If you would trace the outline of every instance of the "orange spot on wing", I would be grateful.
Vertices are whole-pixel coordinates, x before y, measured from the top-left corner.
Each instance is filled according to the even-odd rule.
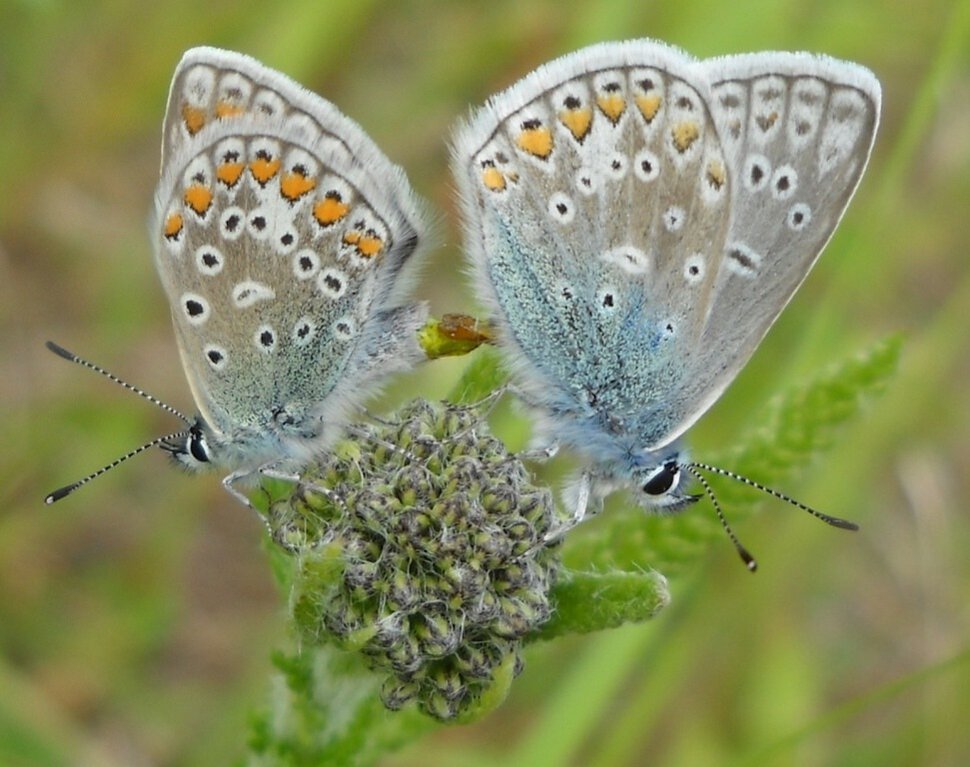
[[[756,123],[763,132],[767,132],[771,128],[772,128],[779,118],[779,114],[777,112],[773,112],[765,115],[758,115],[756,118]]]
[[[182,118],[187,130],[190,135],[194,135],[200,131],[204,126],[206,121],[206,114],[204,109],[187,104],[182,105]]]
[[[673,126],[671,130],[674,145],[678,152],[683,153],[687,151],[700,135],[700,130],[697,122],[682,122]]]
[[[216,172],[216,178],[227,187],[232,188],[238,181],[244,169],[244,164],[241,162],[224,162],[217,167]]]
[[[330,192],[321,200],[314,205],[313,214],[318,223],[324,227],[332,225],[343,218],[349,210],[349,206],[343,202],[341,196],[335,192]]]
[[[369,232],[360,237],[356,245],[358,253],[365,258],[372,258],[380,254],[383,249],[383,242],[379,237]]]
[[[264,185],[276,175],[279,170],[281,164],[279,158],[274,158],[268,155],[259,155],[256,159],[252,160],[249,167],[252,174],[255,179],[261,186]]]
[[[626,108],[626,100],[620,93],[605,93],[597,96],[597,104],[600,109],[613,124],[617,123]]]
[[[587,107],[565,110],[559,112],[559,118],[562,123],[571,133],[577,141],[582,141],[585,137],[590,129],[592,117],[592,110]]]
[[[228,118],[237,116],[244,113],[246,111],[244,106],[228,101],[219,101],[216,106],[215,113],[217,118]]]
[[[649,123],[656,117],[661,105],[661,97],[656,94],[640,94],[635,96],[635,101],[638,108],[645,120]]]
[[[183,228],[184,223],[182,215],[179,213],[173,213],[166,218],[163,229],[163,236],[168,239],[173,239],[179,236]]]
[[[726,171],[723,163],[717,160],[713,160],[708,164],[707,171],[707,179],[710,185],[715,189],[720,190],[726,182]]]
[[[281,179],[280,184],[280,191],[282,196],[291,202],[297,200],[315,188],[316,184],[316,180],[308,177],[304,174],[297,171],[287,172]]]
[[[374,231],[370,229],[363,231],[356,229],[352,229],[345,233],[342,240],[345,245],[352,246],[360,256],[366,259],[372,258],[380,254],[384,248],[384,244],[382,239],[378,237]]]
[[[553,146],[553,139],[551,131],[546,127],[539,124],[533,126],[531,125],[523,129],[516,139],[517,145],[523,150],[541,159],[546,159],[550,156]]]
[[[482,181],[485,186],[492,191],[502,191],[507,187],[505,175],[493,165],[489,165],[484,168],[482,172]]]
[[[207,212],[212,202],[213,196],[212,190],[207,186],[200,184],[193,184],[186,189],[184,196],[184,201],[193,211],[201,217]]]

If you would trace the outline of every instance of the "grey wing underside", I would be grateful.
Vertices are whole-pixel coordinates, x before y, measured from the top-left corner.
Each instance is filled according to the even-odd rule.
[[[389,159],[357,122],[343,114],[335,105],[280,72],[272,70],[250,56],[211,47],[197,47],[185,52],[173,76],[163,126],[160,194],[174,182],[174,177],[185,162],[173,156],[192,157],[206,132],[224,130],[230,134],[234,125],[253,131],[262,127],[283,133],[331,164],[337,172],[350,172],[360,190],[366,190],[376,207],[386,208],[389,223],[402,229],[397,248],[382,259],[381,291],[376,298],[382,303],[396,303],[413,288],[412,280],[397,277],[416,251],[427,246],[428,215],[424,204],[412,190],[404,170]]]
[[[826,204],[817,230],[804,242],[787,243],[784,223],[768,225],[776,239],[764,238],[758,210],[773,207],[743,188],[738,175],[745,170],[747,135],[724,137],[732,128],[718,104],[719,84],[712,93],[707,79],[718,72],[758,82],[761,75],[746,57],[699,63],[665,45],[642,43],[607,44],[551,63],[489,103],[459,134],[455,155],[467,213],[469,249],[480,290],[496,310],[518,368],[547,406],[594,419],[606,434],[632,435],[639,447],[656,448],[675,440],[710,406],[745,363],[828,239],[860,176],[873,126],[859,130],[866,149],[857,168],[832,174],[839,204]],[[787,149],[768,143],[759,151],[776,161]],[[783,142],[792,114],[783,110],[777,116]],[[581,118],[587,108],[590,120],[586,128]]]
[[[671,397],[683,386],[694,340],[700,335],[720,254],[710,247],[726,237],[730,192],[714,125],[706,107],[707,85],[691,71],[691,60],[670,47],[612,44],[551,63],[492,101],[460,133],[455,151],[469,229],[467,241],[480,291],[496,311],[515,364],[529,388],[548,408],[573,414],[605,435],[634,435],[644,443],[661,442],[675,427]]]
[[[858,65],[808,53],[772,53],[722,57],[698,63],[712,83],[712,108],[733,183],[732,218],[725,249],[731,269],[721,269],[699,345],[715,351],[691,372],[694,384],[686,393],[685,401],[698,404],[697,417],[718,398],[747,361],[813,266],[838,225],[867,165],[878,125],[881,102],[881,87],[870,71]]]
[[[336,418],[379,376],[414,363],[419,353],[414,333],[426,313],[421,305],[395,306],[402,288],[398,274],[423,240],[423,221],[403,173],[382,155],[360,128],[327,102],[248,57],[212,49],[196,49],[186,54],[174,78],[164,127],[163,166],[151,228],[158,270],[172,305],[173,318],[187,376],[202,415],[217,432],[265,431],[275,411],[284,408],[311,438],[320,419]],[[186,310],[193,297],[204,303],[205,321]],[[260,346],[263,330],[270,329],[267,346]]]

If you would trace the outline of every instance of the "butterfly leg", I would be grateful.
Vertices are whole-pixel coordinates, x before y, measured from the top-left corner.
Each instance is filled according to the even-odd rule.
[[[508,388],[503,384],[481,399],[471,404],[445,403],[448,413],[459,413],[467,425],[449,436],[448,440],[455,441],[460,440],[471,434],[484,425],[487,429],[486,419],[491,415],[492,411]]]
[[[260,475],[267,478],[291,483],[301,488],[307,488],[312,492],[322,495],[335,504],[341,503],[341,497],[331,489],[313,482],[309,482],[299,474],[294,472],[288,472],[277,468],[280,464],[275,462],[263,465],[257,470]]]
[[[252,503],[247,495],[235,486],[240,482],[252,482],[255,477],[265,477],[308,487],[332,499],[330,490],[314,484],[305,482],[301,476],[296,473],[283,471],[279,468],[283,462],[273,461],[254,469],[237,470],[224,477],[222,483],[227,492],[237,500],[257,514],[264,523],[266,522],[262,514]]]
[[[373,421],[382,426],[390,426],[394,424],[394,422],[376,414],[371,412],[370,410],[365,407],[361,407],[360,410],[366,418]]]
[[[518,453],[517,455],[520,459],[524,460],[541,462],[549,460],[555,457],[559,452],[561,445],[555,441],[547,444],[541,445],[531,446],[525,450]]]
[[[222,483],[225,490],[239,502],[251,510],[257,517],[266,529],[268,534],[272,537],[272,530],[266,517],[253,505],[248,496],[234,485],[241,480],[251,479],[254,473],[252,470],[247,469],[245,470],[236,470],[223,478]]]
[[[254,511],[256,511],[247,495],[237,488],[236,485],[239,481],[252,478],[253,474],[252,470],[247,469],[245,470],[237,470],[224,477],[222,481],[224,489],[238,501]]]
[[[513,385],[507,383],[500,385],[487,395],[473,404],[472,407],[476,410],[481,412],[484,417],[488,417],[498,402],[507,391],[514,391]]]
[[[349,425],[346,430],[346,433],[358,440],[381,446],[387,450],[402,457],[409,462],[415,462],[419,459],[412,452],[378,436],[370,432],[366,429],[353,425]],[[390,422],[385,422],[377,421],[386,425],[391,425]]]
[[[566,502],[573,508],[572,518],[563,522],[546,534],[544,539],[547,544],[557,541],[583,521],[586,517],[588,512],[592,493],[592,479],[590,473],[582,472],[576,485],[568,490]]]

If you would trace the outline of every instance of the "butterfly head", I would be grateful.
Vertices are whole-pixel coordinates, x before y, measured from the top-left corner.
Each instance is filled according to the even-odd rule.
[[[658,462],[654,462],[641,468],[635,469],[633,476],[636,488],[635,495],[641,505],[656,513],[665,514],[676,513],[696,502],[701,496],[686,492],[685,472],[683,468],[680,453],[674,453]]]
[[[211,430],[201,417],[197,416],[191,423],[188,429],[161,443],[161,448],[170,454],[173,460],[181,466],[192,471],[205,471],[213,465],[213,444],[211,440]]]

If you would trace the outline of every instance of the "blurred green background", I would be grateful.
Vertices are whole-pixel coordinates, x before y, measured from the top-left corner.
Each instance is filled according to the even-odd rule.
[[[873,160],[845,220],[816,269],[738,381],[692,434],[696,457],[723,450],[756,419],[771,394],[898,331],[907,338],[900,372],[889,389],[791,492],[807,502],[862,523],[860,534],[842,534],[777,504],[737,528],[762,565],[757,576],[747,575],[726,539],[671,586],[674,604],[650,624],[534,647],[505,707],[473,726],[444,728],[386,762],[392,765],[508,764],[513,765],[958,765],[970,763],[970,354],[970,5],[939,0],[852,3],[845,0],[586,2],[495,0],[487,2],[162,2],[7,0],[0,6],[0,357],[4,430],[0,482],[0,765],[210,765],[243,759],[249,713],[267,699],[270,649],[286,645],[283,602],[272,584],[257,520],[227,497],[216,477],[189,478],[169,469],[158,452],[142,456],[53,508],[42,506],[43,495],[175,425],[168,416],[44,351],[43,341],[53,338],[187,411],[192,410],[146,234],[169,78],[184,48],[205,43],[240,50],[290,74],[358,120],[440,213],[441,248],[434,252],[419,291],[438,312],[467,309],[446,140],[465,111],[546,60],[595,41],[651,35],[701,56],[764,49],[807,49],[861,62],[874,69],[884,85],[884,114]],[[391,389],[391,398],[445,395],[466,362],[459,359],[430,364]]]

